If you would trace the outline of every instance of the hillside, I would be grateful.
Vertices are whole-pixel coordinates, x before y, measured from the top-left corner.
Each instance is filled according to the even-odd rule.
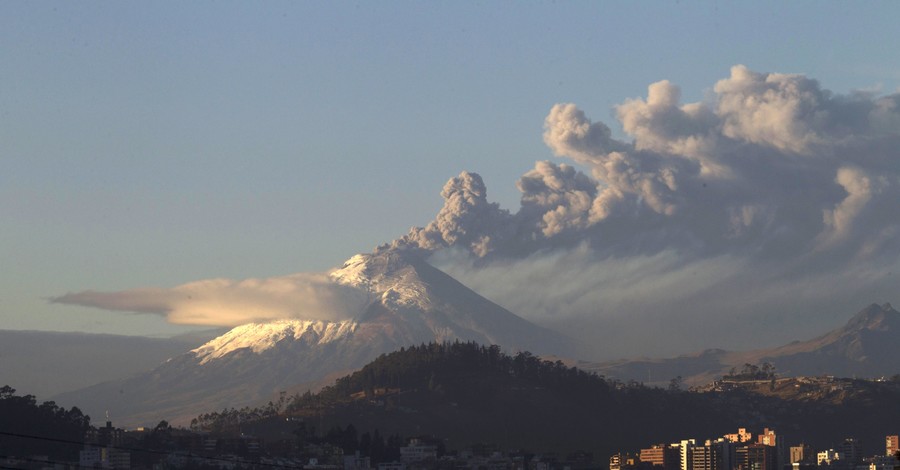
[[[750,388],[711,389],[701,392],[652,388],[607,380],[559,362],[542,361],[529,353],[504,354],[497,348],[468,343],[423,345],[384,355],[354,373],[340,379],[317,394],[298,395],[288,401],[282,416],[300,418],[320,431],[351,424],[361,432],[379,429],[383,435],[432,435],[441,437],[450,448],[462,448],[477,443],[492,443],[507,449],[525,448],[534,451],[555,451],[588,450],[602,457],[616,451],[691,437],[701,439],[722,435],[740,427],[773,427],[794,442],[801,439],[822,447],[850,435],[875,443],[898,427],[895,418],[900,412],[900,386],[893,383],[864,382],[869,391],[843,395],[840,400],[781,396]],[[243,419],[240,412],[202,414],[194,423],[195,428],[227,430],[227,421],[247,423],[246,409]]]

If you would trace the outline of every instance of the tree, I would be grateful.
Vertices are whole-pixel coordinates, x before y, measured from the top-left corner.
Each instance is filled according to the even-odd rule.
[[[682,385],[683,383],[683,379],[680,375],[676,377],[671,379],[669,383],[668,390],[673,392],[681,390]]]
[[[5,399],[13,397],[16,391],[16,390],[8,385],[6,385],[1,388],[0,389],[0,399]]]

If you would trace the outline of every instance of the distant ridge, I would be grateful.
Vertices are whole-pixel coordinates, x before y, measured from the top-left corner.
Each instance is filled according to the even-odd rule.
[[[215,336],[211,330],[165,338],[72,332],[30,331],[26,330],[0,330],[0,386],[10,385],[21,393],[34,395],[43,400],[60,393],[82,388],[96,383],[133,375],[155,366],[167,358],[183,353]]]
[[[879,305],[873,303],[852,316],[845,325],[816,338],[806,341],[796,341],[780,347],[740,352],[712,349],[689,355],[663,359],[628,359],[598,363],[580,363],[579,366],[620,380],[632,380],[661,384],[680,375],[687,385],[701,385],[727,374],[731,368],[740,369],[746,363],[757,365],[768,362],[774,365],[778,376],[800,376],[831,375],[843,377],[873,377],[890,376],[900,373],[900,313],[889,303]]]

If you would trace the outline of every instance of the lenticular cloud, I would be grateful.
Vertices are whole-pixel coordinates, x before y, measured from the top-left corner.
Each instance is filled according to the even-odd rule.
[[[249,279],[238,281],[226,279],[212,279],[193,282],[170,288],[153,288],[135,289],[116,292],[101,292],[89,291],[67,294],[49,299],[56,303],[86,306],[108,310],[162,315],[171,323],[188,325],[235,326],[252,322],[291,318],[308,320],[335,321],[348,319],[359,315],[366,302],[366,293],[350,286],[336,283],[326,274],[299,273],[287,276],[262,279]]]

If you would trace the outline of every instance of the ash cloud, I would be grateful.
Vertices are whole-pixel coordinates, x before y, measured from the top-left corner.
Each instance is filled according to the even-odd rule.
[[[162,288],[136,289],[114,292],[87,291],[67,294],[49,299],[55,303],[92,307],[107,310],[161,315],[170,323],[190,325],[233,326],[254,322],[293,318],[307,320],[338,321],[353,318],[359,314],[367,302],[366,293],[352,287],[336,283],[325,274],[300,273],[287,276],[262,279],[249,279],[238,281],[226,279],[212,279],[193,282],[167,289]]]
[[[553,153],[571,163],[539,162],[518,181],[522,206],[513,214],[488,203],[478,174],[464,173],[447,184],[469,181],[482,196],[477,204],[463,205],[449,197],[437,220],[389,244],[391,249],[421,250],[440,268],[513,311],[543,324],[557,324],[576,332],[617,325],[632,332],[621,336],[634,343],[639,318],[659,323],[660,335],[677,330],[676,321],[703,320],[720,333],[740,318],[767,318],[749,329],[756,332],[814,314],[817,309],[842,317],[897,290],[891,274],[900,266],[900,94],[881,96],[871,93],[834,94],[804,75],[754,72],[739,64],[699,103],[681,103],[680,88],[666,80],[649,85],[646,98],[629,99],[615,108],[615,116],[630,141],[614,139],[607,123],[594,122],[573,103],[553,105],[545,120],[544,141]],[[682,331],[681,339],[703,340],[703,333]],[[466,236],[455,241],[445,235],[447,227]]]
[[[760,73],[735,65],[730,76],[716,83],[708,101],[681,104],[679,88],[665,80],[649,85],[647,98],[631,99],[616,107],[616,117],[632,141],[615,140],[606,124],[592,121],[575,104],[556,104],[545,119],[544,141],[556,156],[570,159],[584,171],[565,163],[539,162],[518,181],[522,207],[513,214],[488,201],[485,186],[478,174],[465,172],[449,181],[442,194],[446,203],[434,221],[393,242],[389,247],[429,251],[460,246],[479,258],[517,258],[542,250],[585,243],[609,256],[625,253],[651,254],[673,248],[700,256],[742,253],[761,257],[841,252],[842,256],[867,257],[879,253],[879,246],[893,246],[900,219],[900,94],[881,96],[864,93],[837,96],[803,75]]]

